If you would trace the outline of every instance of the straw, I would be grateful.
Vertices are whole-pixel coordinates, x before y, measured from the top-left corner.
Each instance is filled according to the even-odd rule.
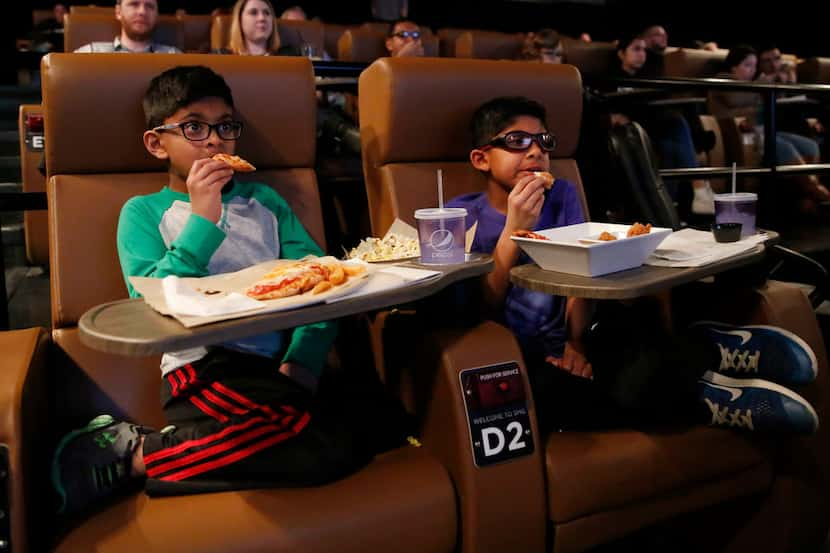
[[[732,171],[732,195],[734,196],[736,192],[736,162],[733,162]]]
[[[443,212],[444,207],[443,186],[443,180],[442,169],[438,169],[437,172],[438,194],[438,199],[439,211]],[[442,217],[439,221],[439,228],[443,231],[445,227],[445,223]]]
[[[442,169],[438,169],[437,172],[438,194],[438,205],[440,210],[443,210],[444,206],[443,190],[443,186]]]

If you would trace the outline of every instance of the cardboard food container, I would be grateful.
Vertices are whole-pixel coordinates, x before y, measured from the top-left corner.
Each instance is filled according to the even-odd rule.
[[[545,236],[548,240],[519,237],[511,237],[542,269],[591,277],[599,276],[641,266],[665,238],[673,232],[671,228],[652,227],[651,233],[632,237],[625,237],[630,225],[591,222],[543,230],[535,231],[539,235]],[[617,236],[618,240],[608,241],[599,241],[598,237],[603,232],[608,232]]]

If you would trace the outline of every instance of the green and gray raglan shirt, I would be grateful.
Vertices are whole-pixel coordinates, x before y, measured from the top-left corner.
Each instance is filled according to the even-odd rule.
[[[188,194],[173,191],[167,187],[156,193],[131,198],[124,206],[120,214],[117,233],[117,247],[123,274],[131,297],[140,297],[128,280],[130,276],[163,278],[169,275],[196,277],[236,271],[264,261],[280,258],[298,259],[310,254],[319,256],[324,254],[311,238],[283,198],[271,188],[263,184],[234,182],[232,188],[222,195],[222,214],[219,222],[215,224],[192,212]],[[325,359],[337,332],[336,322],[322,322],[295,328],[291,331],[272,332],[218,345],[228,348],[275,358],[282,351],[282,362],[291,361],[300,364],[319,376]],[[207,355],[207,348],[201,347],[181,351],[164,353],[160,367],[163,374]]]

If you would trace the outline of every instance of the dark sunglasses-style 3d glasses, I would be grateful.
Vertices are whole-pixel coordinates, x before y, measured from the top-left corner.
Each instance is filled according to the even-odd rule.
[[[391,34],[391,36],[400,38],[404,40],[411,37],[414,40],[421,38],[422,34],[420,31],[410,31],[405,30],[399,31]]]
[[[557,139],[552,133],[546,132],[535,134],[528,133],[523,131],[513,131],[495,137],[478,149],[484,150],[495,147],[502,148],[513,151],[524,151],[530,148],[534,141],[541,149],[546,152],[551,152],[557,147]]]

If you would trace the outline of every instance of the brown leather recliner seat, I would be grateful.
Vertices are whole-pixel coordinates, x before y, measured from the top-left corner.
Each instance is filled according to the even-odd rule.
[[[602,42],[586,43],[577,39],[563,38],[563,62],[576,66],[580,72],[600,75],[612,72],[613,68],[617,67],[620,63],[617,55],[616,48],[612,43]]]
[[[727,51],[711,51],[696,49],[689,49],[681,48],[665,54],[664,59],[664,76],[669,77],[701,78],[712,77],[721,70],[727,55]]]
[[[380,31],[367,27],[362,27],[354,29],[348,29],[338,38],[337,60],[370,63],[375,60],[389,55],[385,45],[387,36],[385,31]],[[437,36],[427,33],[422,29],[423,34],[421,38],[425,57],[438,57],[439,40]]]
[[[802,83],[814,83],[821,84],[830,83],[830,58],[822,57],[812,57],[806,59],[801,63],[797,65],[797,73],[798,81]]]
[[[32,12],[32,24],[34,28],[40,23],[46,20],[54,18],[54,11],[51,9],[33,9]]]
[[[322,23],[318,21],[302,21],[277,19],[277,28],[280,35],[281,45],[298,48],[304,45],[310,45],[313,49],[314,56],[321,56],[324,49],[324,37],[325,31]]]
[[[254,178],[275,187],[284,196],[315,240],[324,245],[323,225],[314,171],[315,113],[313,72],[309,60],[298,58],[92,54],[84,56],[53,53],[42,64],[49,179],[52,281],[53,350],[48,363],[43,361],[45,336],[33,331],[0,335],[0,344],[15,340],[19,349],[4,356],[2,376],[9,382],[0,437],[9,448],[15,485],[11,491],[14,551],[186,551],[451,552],[456,544],[456,502],[446,470],[423,449],[408,447],[387,452],[353,475],[329,485],[306,489],[273,489],[148,499],[142,492],[126,497],[57,534],[48,516],[53,508],[45,475],[56,437],[102,412],[159,428],[164,424],[158,398],[159,358],[125,358],[93,351],[83,344],[76,324],[82,313],[92,306],[127,296],[115,249],[116,224],[120,208],[129,197],[158,190],[166,183],[166,167],[144,151],[141,136],[145,128],[140,101],[152,76],[178,64],[206,64],[224,76],[234,92],[240,118],[246,126],[238,151],[260,168]]]
[[[521,52],[524,41],[524,35],[517,33],[506,33],[491,31],[470,30],[459,34],[456,40],[454,55],[458,58],[513,60],[517,59]]]
[[[385,34],[381,32],[366,28],[354,28],[345,30],[340,36],[337,43],[337,59],[342,61],[371,62],[378,58],[389,55],[384,44]]]
[[[210,48],[210,37],[212,18],[210,15],[191,14],[182,13],[175,16],[182,22],[183,28],[183,51],[190,53],[207,53]]]
[[[469,31],[473,31],[473,29],[453,28],[439,28],[436,34],[439,39],[439,52],[441,57],[456,57],[456,42],[458,37],[462,34]]]
[[[804,514],[826,507],[828,454],[823,435],[777,444],[804,465],[815,467],[798,473],[747,435],[699,426],[655,430],[621,429],[599,432],[564,432],[552,434],[539,446],[544,452],[544,466],[521,465],[517,461],[500,464],[501,474],[488,483],[497,489],[504,477],[528,478],[528,470],[544,471],[547,486],[544,519],[549,521],[548,536],[556,552],[578,552],[671,519],[696,521],[684,539],[699,539],[703,550],[794,550],[806,543],[820,543],[827,531],[826,516]],[[578,139],[582,103],[580,74],[570,65],[536,65],[478,60],[382,59],[361,74],[359,91],[364,168],[373,232],[380,237],[396,217],[413,224],[414,209],[436,206],[435,173],[442,168],[446,198],[483,189],[484,179],[469,166],[468,122],[476,107],[490,98],[505,95],[525,95],[545,105],[550,129],[560,141],[551,161],[551,172],[582,187],[578,167],[572,158]],[[714,316],[718,318],[776,324],[797,333],[813,346],[819,357],[820,381],[803,390],[821,415],[827,412],[827,356],[810,306],[803,294],[793,287],[770,282],[759,290],[730,291],[732,302],[712,300],[711,306],[732,305],[740,296],[741,306]],[[486,494],[468,497],[467,489],[477,489],[474,476],[486,482],[488,468],[480,470],[457,458],[447,463],[462,497],[461,522],[465,532],[479,520],[477,510],[490,508]],[[397,367],[386,366],[386,378],[405,383],[402,396],[412,396],[421,386],[418,370],[404,377],[396,375]],[[531,493],[515,493],[505,487],[513,505],[532,505],[526,509],[542,508]],[[798,519],[769,523],[776,508],[783,514],[788,508],[799,508]],[[739,504],[740,515],[725,521],[721,511],[727,511]],[[427,430],[435,416],[429,411],[424,414]],[[466,552],[472,546],[464,533],[461,546]],[[428,406],[434,410],[438,399],[433,397]],[[430,445],[429,432],[424,433],[425,444]],[[542,545],[522,551],[542,551]]]
[[[73,14],[83,14],[87,15],[92,14],[92,15],[101,14],[112,14],[112,6],[104,6],[88,5],[84,6],[80,5],[74,5],[69,7],[69,12]]]
[[[108,14],[94,13],[90,14],[73,12],[66,15],[64,26],[64,52],[72,52],[83,45],[93,42],[112,42],[115,37],[121,34],[121,25],[115,17],[113,10]],[[173,15],[159,15],[155,32],[153,38],[156,42],[170,46],[174,46],[183,51],[185,47],[185,36],[182,21]]]
[[[210,39],[210,46],[212,50],[216,50],[227,47],[230,36],[231,16],[230,14],[218,14],[213,16],[211,24]]]
[[[337,59],[338,53],[338,41],[345,31],[351,27],[339,24],[324,22],[324,46],[327,53],[334,58]]]

